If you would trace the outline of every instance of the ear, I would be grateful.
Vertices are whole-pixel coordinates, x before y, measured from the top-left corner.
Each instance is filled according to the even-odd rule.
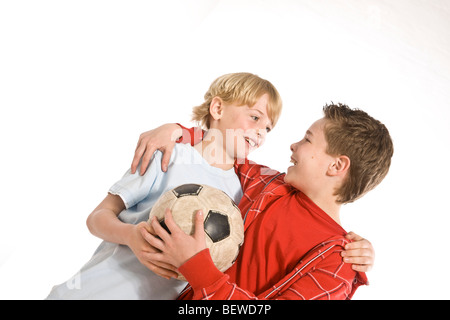
[[[341,156],[335,157],[333,162],[331,162],[328,168],[327,173],[328,175],[333,176],[342,176],[342,177],[346,175],[350,168],[351,162],[348,156],[342,155]]]
[[[224,108],[224,104],[223,100],[219,97],[218,98],[217,96],[213,98],[210,104],[209,111],[214,120],[218,120],[222,117]]]

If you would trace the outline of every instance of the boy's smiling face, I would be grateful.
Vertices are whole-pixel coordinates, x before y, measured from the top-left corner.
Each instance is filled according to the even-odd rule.
[[[224,106],[222,115],[215,129],[219,129],[224,134],[226,154],[231,158],[238,159],[246,158],[249,153],[262,145],[265,140],[267,133],[271,130],[272,125],[268,115],[267,108],[269,98],[267,94],[263,94],[257,101],[254,106],[241,106],[236,103]]]
[[[291,149],[292,153],[291,158],[293,165],[288,168],[284,181],[309,196],[313,193],[319,190],[327,175],[327,171],[334,158],[326,153],[327,145],[324,133],[324,128],[326,120],[322,118],[314,123],[307,131],[303,139],[291,145]]]

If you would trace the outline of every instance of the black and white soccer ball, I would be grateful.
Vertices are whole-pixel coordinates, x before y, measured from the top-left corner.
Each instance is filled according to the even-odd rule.
[[[194,222],[196,212],[202,208],[204,215],[204,231],[206,235],[206,245],[209,249],[213,262],[220,271],[225,271],[233,264],[239,252],[240,247],[244,240],[244,228],[241,213],[239,209],[231,198],[223,191],[213,187],[201,184],[184,184],[164,193],[158,200],[153,207],[149,216],[149,221],[155,216],[166,231],[169,231],[164,222],[164,215],[167,208],[171,209],[174,221],[185,233],[192,235],[194,232]],[[178,278],[180,280],[185,280],[181,273]]]

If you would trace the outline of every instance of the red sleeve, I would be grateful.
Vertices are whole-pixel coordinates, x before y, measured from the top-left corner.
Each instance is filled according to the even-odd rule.
[[[204,132],[201,128],[197,127],[195,127],[187,128],[178,123],[177,123],[182,129],[182,136],[175,142],[179,143],[183,143],[185,144],[190,143],[192,146],[202,140],[204,133]]]
[[[262,299],[277,300],[341,300],[350,299],[358,287],[363,284],[367,284],[367,279],[364,273],[358,273],[352,270],[350,264],[343,263],[340,254],[345,243],[341,241],[340,243],[334,242],[324,243],[315,248],[301,260],[297,266],[280,281],[265,292],[256,295],[237,286],[237,284],[229,282],[229,276],[221,272],[214,266],[207,248],[189,260],[178,269],[185,277],[192,288],[182,294],[181,299],[185,299],[244,300]]]
[[[268,299],[307,300],[346,300],[351,299],[356,290],[359,286],[368,284],[367,276],[363,273],[354,271],[349,263],[344,263],[340,254],[344,251],[345,246],[349,241],[338,236],[329,239],[311,249],[299,262],[295,268],[280,281],[270,289],[264,292],[263,296]]]
[[[343,248],[334,248],[333,252],[315,266],[297,278],[297,280],[272,297],[273,299],[302,300],[350,300],[359,285],[364,284],[358,281],[359,277],[354,275],[357,273],[351,268],[351,264],[344,263],[340,254]]]
[[[235,284],[229,282],[229,276],[219,271],[215,266],[210,256],[209,249],[205,249],[187,261],[178,269],[183,275],[189,283],[193,290],[190,292],[194,295],[188,299],[195,300],[237,300],[250,300],[257,299],[253,293],[244,290],[240,288]]]

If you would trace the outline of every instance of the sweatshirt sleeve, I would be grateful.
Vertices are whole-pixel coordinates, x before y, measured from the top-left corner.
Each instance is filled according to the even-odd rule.
[[[240,288],[234,283],[229,282],[229,276],[219,271],[215,266],[213,262],[208,249],[204,249],[186,262],[178,269],[183,275],[189,283],[193,292],[192,300],[236,300],[250,300],[257,299],[253,293],[244,290]]]
[[[330,242],[321,244],[304,257],[295,268],[276,284],[266,291],[256,295],[237,286],[237,284],[229,282],[229,276],[221,272],[214,266],[208,249],[203,250],[180,267],[179,270],[185,277],[192,288],[183,294],[193,294],[189,298],[195,300],[201,299],[222,300],[252,300],[256,299],[279,300],[342,300],[351,299],[358,286],[368,284],[366,274],[353,271],[350,264],[343,263],[340,255],[347,240],[341,242]],[[188,298],[182,294],[181,299]]]
[[[176,141],[177,143],[190,144],[192,146],[196,144],[202,140],[204,133],[204,132],[201,128],[197,127],[195,127],[187,128],[178,123],[176,124],[182,128],[182,136]]]

